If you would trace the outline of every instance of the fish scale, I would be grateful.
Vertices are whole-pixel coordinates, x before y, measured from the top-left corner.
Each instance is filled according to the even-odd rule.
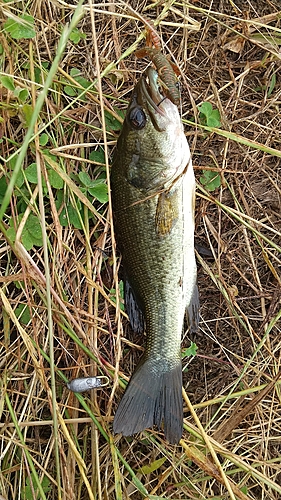
[[[154,425],[161,427],[163,422],[165,436],[170,443],[176,443],[181,439],[183,422],[181,344],[181,338],[185,313],[188,312],[190,324],[197,328],[199,307],[196,280],[196,265],[194,253],[194,201],[195,183],[189,149],[177,107],[167,98],[163,99],[157,84],[157,72],[150,67],[135,87],[118,141],[112,164],[111,183],[114,220],[117,242],[122,255],[122,262],[129,293],[124,297],[131,324],[137,329],[138,317],[143,316],[146,341],[146,349],[131,379],[115,415],[113,429],[115,433],[121,432],[125,436],[134,434]]]

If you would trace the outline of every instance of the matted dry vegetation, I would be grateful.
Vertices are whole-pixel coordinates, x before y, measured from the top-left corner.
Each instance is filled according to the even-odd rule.
[[[2,499],[200,499],[280,499],[281,489],[280,333],[280,226],[281,192],[280,184],[281,102],[280,77],[281,13],[279,0],[172,1],[146,2],[108,2],[82,6],[61,0],[21,2],[2,2],[1,61],[1,158],[0,177],[11,186],[2,200],[0,289],[1,301],[1,449],[0,494]],[[112,215],[107,203],[93,202],[76,175],[86,171],[92,179],[109,179],[110,159],[130,93],[148,61],[135,59],[134,50],[143,45],[145,33],[140,13],[157,22],[164,50],[181,69],[182,114],[192,152],[197,182],[196,235],[201,313],[200,331],[192,340],[186,334],[182,345],[187,348],[193,340],[198,345],[197,357],[184,359],[185,430],[179,446],[169,446],[160,431],[150,430],[129,439],[111,435],[112,421],[120,397],[145,342],[132,334],[118,298],[117,270],[121,259],[112,242]],[[78,397],[65,388],[68,378],[97,374],[109,376],[109,386]],[[35,18],[36,36],[31,39],[12,39],[3,24],[24,11]],[[27,251],[21,243],[30,213],[42,222],[43,242]],[[197,107],[206,101],[221,112],[221,129],[203,127]],[[19,188],[15,181],[17,170],[24,171],[34,162],[42,170],[46,185],[36,184],[25,178]],[[60,225],[62,205],[57,203],[59,190],[64,204],[80,214],[80,230],[70,224]],[[221,186],[210,193],[199,180],[209,169],[221,175]],[[68,40],[71,31],[66,25],[74,18],[77,39]],[[63,188],[56,188],[51,180],[54,170],[63,181]],[[93,151],[105,149],[105,158],[99,163]],[[19,101],[16,89],[26,89],[25,100]],[[20,225],[18,213],[24,214]]]

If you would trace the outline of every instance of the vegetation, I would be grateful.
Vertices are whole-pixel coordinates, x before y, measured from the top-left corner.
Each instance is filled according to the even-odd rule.
[[[1,326],[0,353],[1,412],[0,491],[1,498],[27,500],[146,499],[273,500],[280,499],[280,258],[280,220],[281,202],[280,179],[280,2],[276,0],[214,2],[142,2],[93,4],[53,0],[26,2],[0,0],[0,109],[0,308]],[[131,91],[148,62],[136,58],[133,51],[143,45],[145,34],[142,14],[155,21],[165,52],[181,69],[182,113],[198,183],[196,209],[196,236],[201,313],[200,330],[194,339],[186,334],[183,341],[184,398],[185,402],[184,434],[179,446],[169,446],[160,431],[150,430],[128,439],[112,435],[112,420],[121,395],[145,342],[130,331],[123,303],[123,283],[117,275],[121,258],[115,246],[109,188],[110,159],[122,122]],[[104,374],[111,380],[108,386],[84,395],[73,395],[65,385],[73,377]]]

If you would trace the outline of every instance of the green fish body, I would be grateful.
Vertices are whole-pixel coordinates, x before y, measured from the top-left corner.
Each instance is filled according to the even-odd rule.
[[[114,432],[129,436],[155,425],[159,428],[163,421],[165,437],[171,443],[177,443],[182,436],[183,418],[182,389],[181,340],[185,313],[187,313],[191,329],[196,330],[199,316],[199,304],[196,280],[196,265],[194,251],[194,214],[195,182],[190,153],[177,107],[171,101],[160,94],[157,82],[157,72],[150,67],[134,89],[113,160],[111,176],[112,201],[117,242],[122,254],[122,259],[125,275],[125,304],[134,331],[144,331],[146,335],[146,349],[130,381],[117,410],[113,425]]]

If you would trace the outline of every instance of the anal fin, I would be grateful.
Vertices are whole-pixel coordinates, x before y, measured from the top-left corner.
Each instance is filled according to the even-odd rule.
[[[196,283],[194,287],[192,297],[189,304],[186,308],[186,315],[190,333],[195,333],[198,329],[199,322],[200,318],[200,305],[198,288],[197,283]]]

